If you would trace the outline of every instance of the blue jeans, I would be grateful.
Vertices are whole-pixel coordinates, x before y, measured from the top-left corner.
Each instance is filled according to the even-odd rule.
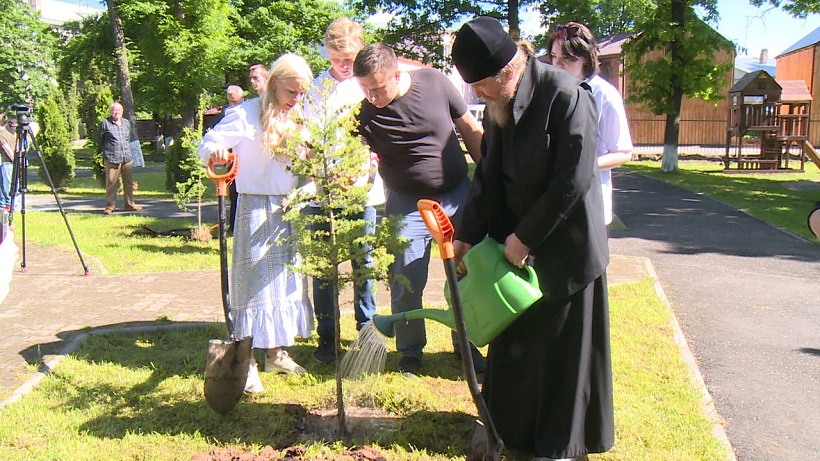
[[[0,166],[0,207],[10,207],[12,194],[11,193],[11,187],[13,167],[13,162],[3,162]],[[21,204],[19,198],[19,192],[15,200],[15,211],[19,211]]]
[[[391,309],[394,314],[422,308],[422,295],[427,282],[432,236],[423,221],[417,207],[418,195],[399,192],[385,187],[386,197],[385,214],[389,216],[401,215],[404,226],[399,233],[411,242],[403,253],[396,255],[396,259],[390,268]],[[423,318],[404,322],[396,322],[396,347],[402,356],[409,356],[422,359],[422,350],[426,344],[426,332]],[[467,177],[462,183],[450,190],[428,198],[438,201],[454,225],[457,226],[461,215],[461,204],[466,200],[470,187],[470,181]],[[395,280],[395,275],[404,275],[409,283],[409,287]]]
[[[314,312],[317,320],[317,334],[323,338],[335,338],[335,328],[333,306],[334,287],[327,281],[319,279],[314,279],[312,283]],[[375,281],[368,279],[362,283],[354,285],[354,314],[358,331],[370,320],[376,311],[376,302],[374,290]],[[352,219],[364,219],[366,223],[365,231],[369,234],[375,233],[376,217],[376,209],[372,206],[366,206],[362,215],[348,216]],[[372,267],[373,262],[372,255],[372,248],[365,244],[361,249],[366,254],[363,259],[364,267]],[[306,213],[323,214],[325,209],[316,207],[305,207]],[[360,262],[354,259],[351,263],[353,272],[361,268]],[[314,230],[323,228],[327,229],[326,225],[321,227],[316,226]]]

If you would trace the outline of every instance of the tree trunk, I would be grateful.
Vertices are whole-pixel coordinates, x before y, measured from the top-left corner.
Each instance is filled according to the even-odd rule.
[[[341,362],[340,358],[341,354],[340,337],[341,333],[339,295],[340,295],[339,282],[339,261],[333,260],[332,265],[333,269],[332,278],[333,296],[335,340],[334,345],[335,354],[336,358],[335,363],[335,371],[337,406],[338,436],[340,440],[344,440],[347,432],[347,426],[343,393],[343,387],[341,371]],[[337,231],[335,211],[328,210],[331,244],[331,248],[337,248],[336,235]],[[338,253],[332,250],[331,258],[335,259]]]
[[[117,59],[117,75],[121,96],[121,100],[124,111],[124,115],[136,128],[135,119],[135,104],[131,87],[130,74],[127,54],[122,23],[116,11],[116,0],[106,0],[109,19],[111,29],[114,40],[114,53]]]
[[[198,129],[197,123],[198,119],[198,111],[196,108],[188,107],[183,108],[182,121],[182,125],[194,131]]]
[[[677,75],[672,77],[672,92],[670,99],[672,106],[672,111],[667,113],[664,140],[664,150],[661,168],[661,172],[673,172],[678,171],[678,149],[680,125],[680,116],[683,93],[681,78],[686,78],[686,75]],[[677,69],[684,69],[683,59],[680,52],[681,42],[684,38],[685,30],[685,17],[686,7],[685,0],[672,0],[671,7],[672,39],[669,46],[670,58],[672,62],[671,67]]]
[[[508,13],[509,33],[512,38],[517,41],[520,39],[519,10],[519,4],[518,0],[508,0]]]
[[[678,109],[676,114],[667,114],[665,127],[664,144],[664,148],[661,167],[661,172],[674,172],[678,171],[678,143],[679,137],[680,105],[681,98],[679,95],[677,105]]]

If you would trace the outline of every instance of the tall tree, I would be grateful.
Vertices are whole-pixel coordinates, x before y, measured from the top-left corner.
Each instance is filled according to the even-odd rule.
[[[242,40],[234,59],[229,64],[230,74],[235,76],[231,83],[246,82],[249,65],[256,63],[269,64],[276,58],[287,51],[303,56],[315,71],[326,68],[329,63],[320,56],[319,46],[322,42],[327,25],[333,20],[342,15],[353,16],[353,12],[347,10],[336,0],[302,0],[296,1],[274,0],[237,0],[231,17],[236,27],[236,35]]]
[[[718,34],[704,20],[712,22],[717,19],[716,0],[661,0],[651,17],[636,25],[641,32],[637,37],[624,45],[625,61],[625,70],[630,76],[633,84],[628,97],[628,101],[641,103],[656,115],[666,115],[662,171],[669,172],[678,170],[678,141],[681,104],[684,96],[698,98],[709,101],[722,97],[726,86],[728,73],[732,66],[731,59],[719,61],[718,52],[734,53],[733,45]],[[696,4],[704,13],[703,21],[695,12]]]
[[[580,22],[588,27],[595,36],[605,36],[614,34],[635,32],[637,23],[644,21],[653,11],[656,3],[652,0],[545,0],[538,3],[542,17],[547,19],[542,25],[550,29],[557,25],[564,24],[570,21]]]
[[[10,104],[27,102],[36,104],[43,100],[55,89],[51,79],[54,74],[54,50],[57,38],[48,25],[39,20],[39,14],[32,11],[27,2],[16,0],[0,0],[0,42],[0,107],[4,108]]]
[[[530,4],[536,4],[536,0],[499,0],[491,1],[441,0],[430,1],[424,0],[352,0],[352,6],[368,15],[379,13],[386,13],[392,16],[385,29],[379,32],[379,39],[394,48],[399,55],[418,60],[439,67],[444,67],[449,58],[444,52],[444,45],[441,31],[453,29],[460,21],[480,15],[489,15],[508,22],[511,34],[519,35],[518,10]]]
[[[205,91],[216,92],[223,88],[225,70],[230,56],[239,43],[229,16],[232,7],[229,0],[120,0],[118,11],[122,19],[126,36],[134,46],[135,62],[134,85],[140,98],[140,105],[146,111],[161,114],[181,115],[183,125],[195,129],[200,97]]]
[[[106,0],[108,17],[114,42],[113,52],[117,62],[117,80],[119,85],[121,100],[124,110],[124,116],[134,125],[136,121],[135,110],[135,105],[132,91],[128,57],[125,41],[125,36],[121,20],[117,11],[117,4],[116,0]]]
[[[750,3],[755,6],[759,7],[765,4],[769,4],[782,9],[797,18],[805,19],[807,17],[812,14],[820,14],[820,1],[816,0],[751,0]]]

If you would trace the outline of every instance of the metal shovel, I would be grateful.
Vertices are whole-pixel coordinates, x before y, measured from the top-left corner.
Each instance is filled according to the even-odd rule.
[[[472,357],[466,324],[459,290],[458,279],[454,260],[455,254],[453,243],[454,229],[450,220],[438,202],[427,199],[420,199],[417,204],[422,218],[432,237],[437,241],[444,264],[452,302],[452,308],[463,366],[469,388],[481,421],[486,432],[486,449],[482,459],[489,461],[499,461],[504,445],[494,425],[488,408],[480,391]]]
[[[209,341],[205,370],[204,391],[206,401],[211,408],[221,414],[225,414],[234,408],[243,395],[252,356],[252,337],[236,340],[230,309],[230,296],[228,278],[227,239],[227,222],[225,200],[229,183],[235,178],[238,170],[238,157],[232,152],[229,157],[230,166],[225,174],[215,174],[213,161],[208,163],[207,176],[215,182],[218,199],[221,287],[222,301],[229,340],[213,339]]]

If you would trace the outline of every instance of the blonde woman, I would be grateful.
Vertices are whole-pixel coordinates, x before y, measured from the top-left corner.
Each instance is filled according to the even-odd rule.
[[[287,269],[286,264],[296,262],[298,257],[293,250],[278,243],[279,239],[293,233],[291,225],[283,220],[282,200],[297,186],[297,178],[287,170],[289,159],[276,149],[285,144],[289,129],[298,128],[296,120],[301,117],[301,102],[313,76],[308,64],[300,56],[285,54],[273,62],[263,96],[249,100],[229,110],[221,121],[205,134],[199,146],[199,156],[203,162],[226,163],[229,148],[239,157],[239,168],[236,183],[239,196],[233,243],[231,281],[231,307],[237,338],[253,335],[253,347],[266,350],[265,371],[302,374],[305,370],[290,357],[284,348],[294,344],[296,336],[308,337],[313,327],[312,309],[301,276]],[[245,390],[249,392],[261,392],[263,388],[253,361]]]

